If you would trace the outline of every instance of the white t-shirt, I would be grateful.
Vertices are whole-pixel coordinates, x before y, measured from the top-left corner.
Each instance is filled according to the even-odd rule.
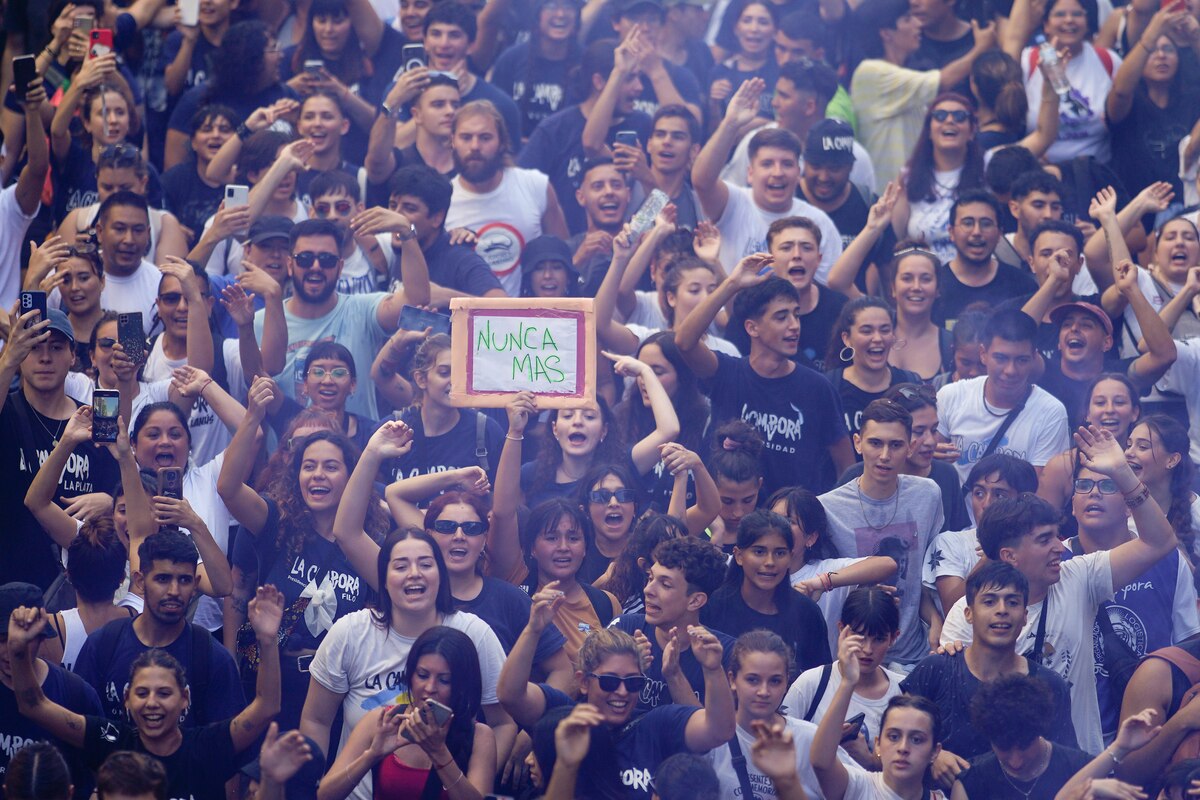
[[[1176,361],[1156,385],[1157,390],[1176,392],[1184,396],[1189,420],[1190,457],[1193,463],[1200,463],[1200,338],[1186,341],[1176,341],[1177,355]]]
[[[351,255],[344,260],[343,268],[338,280],[337,291],[343,294],[365,294],[379,291],[379,280],[383,276],[376,271],[365,254],[360,247],[356,245]]]
[[[947,531],[939,533],[932,543],[922,571],[922,580],[924,585],[935,590],[937,577],[946,576],[960,577],[965,580],[978,561],[976,528],[970,528],[960,531]]]
[[[739,358],[743,356],[732,343],[725,339],[711,334],[705,334],[704,344],[711,350],[729,355],[734,358]],[[639,344],[656,333],[661,332],[662,328],[657,329],[635,324],[627,324],[626,328],[638,338]]]
[[[20,255],[27,231],[38,209],[31,215],[26,215],[21,209],[16,197],[16,183],[0,191],[0,306],[6,310],[11,309],[17,301],[21,286]]]
[[[1106,100],[1113,83],[1112,77],[1121,66],[1121,58],[1111,51],[1107,51],[1112,63],[1111,73],[1105,66],[1090,43],[1085,42],[1080,53],[1067,63],[1067,75],[1072,89],[1071,96],[1078,104],[1068,103],[1060,104],[1059,135],[1044,156],[1050,163],[1062,163],[1080,155],[1091,155],[1106,163],[1111,160],[1112,153],[1106,118]],[[1027,129],[1036,129],[1044,80],[1039,69],[1031,69],[1031,59],[1034,47],[1025,47],[1021,56],[1021,68],[1028,100]]]
[[[728,200],[722,215],[715,222],[721,234],[719,261],[727,271],[731,271],[742,257],[758,252],[766,252],[768,248],[766,239],[768,227],[775,220],[790,216],[802,216],[811,219],[821,230],[821,263],[814,278],[825,285],[829,271],[843,250],[841,235],[832,220],[823,211],[800,199],[794,199],[791,208],[784,212],[768,212],[756,206],[749,188],[727,184]]]
[[[888,680],[888,688],[880,699],[863,698],[857,692],[853,694],[846,715],[846,719],[863,712],[866,741],[871,742],[879,735],[882,716],[891,697],[902,694],[900,686],[903,676],[880,667]],[[785,713],[796,718],[803,718],[810,707],[818,688],[824,667],[814,667],[799,675],[784,696]],[[826,688],[810,721],[818,724],[827,711],[834,694],[842,681],[840,669],[835,662],[832,666]]]
[[[662,330],[668,327],[667,319],[660,308],[657,291],[635,290],[635,307],[624,323],[631,325],[638,325],[657,330]]]
[[[548,177],[537,170],[506,166],[501,183],[492,191],[481,194],[465,189],[459,176],[454,178],[451,202],[445,221],[446,230],[465,226],[475,232],[477,239],[475,251],[490,267],[510,297],[520,297],[521,274],[520,261],[525,244],[542,234],[542,219],[548,207]]]
[[[1122,358],[1136,357],[1140,354],[1137,348],[1137,342],[1142,336],[1141,329],[1132,308],[1127,306],[1123,314],[1123,323],[1122,328],[1128,328],[1129,335],[1125,336],[1118,332],[1117,339],[1120,345],[1120,354]],[[1155,283],[1149,271],[1140,265],[1137,269],[1137,282],[1138,288],[1156,313],[1160,313],[1163,307],[1169,302],[1170,298],[1163,293]],[[1174,289],[1178,287],[1169,287]]]
[[[344,716],[340,746],[344,746],[355,725],[374,708],[409,702],[407,687],[401,681],[409,651],[416,639],[402,636],[389,628],[385,630],[376,625],[370,609],[362,609],[337,620],[327,634],[311,664],[311,677],[328,690],[344,696],[342,708]],[[498,703],[496,689],[505,654],[495,633],[478,617],[468,612],[455,612],[441,619],[440,624],[462,631],[474,642],[479,657],[483,688],[482,703],[486,706]],[[350,795],[357,800],[372,800],[371,776],[369,772]]]
[[[938,391],[939,434],[948,438],[962,453],[954,465],[964,483],[973,465],[981,459],[989,443],[1004,421],[1004,411],[999,417],[984,403],[984,385],[987,375],[948,384]],[[1044,466],[1053,456],[1071,448],[1066,411],[1062,403],[1048,392],[1034,384],[1025,407],[1010,427],[994,452],[1009,454],[1027,461],[1036,467]]]
[[[1045,625],[1046,658],[1043,664],[1064,678],[1071,688],[1072,719],[1080,747],[1084,752],[1097,753],[1104,748],[1094,672],[1093,627],[1100,604],[1114,597],[1109,551],[1102,551],[1073,557],[1061,563],[1060,580],[1049,588],[1050,612]],[[959,599],[947,613],[940,638],[941,645],[958,640],[969,645],[974,632],[964,615],[966,597]],[[1016,646],[1017,652],[1025,654],[1034,649],[1038,625],[1045,606],[1045,600],[1028,606],[1026,622]]]
[[[778,123],[773,121],[748,133],[739,141],[729,161],[720,174],[721,179],[733,185],[748,186],[749,141],[760,131],[779,127]],[[870,195],[875,195],[877,188],[874,167],[869,153],[856,139],[852,146],[854,162],[849,175],[849,181]],[[803,169],[803,155],[798,164]]]
[[[853,768],[848,767],[849,781],[842,800],[903,800],[899,795],[885,785],[882,772],[869,772],[857,766]],[[939,790],[933,790],[930,795],[930,800],[945,800],[945,795]]]
[[[104,310],[122,313],[142,312],[144,332],[148,338],[154,327],[154,318],[159,285],[163,276],[159,269],[150,262],[143,260],[135,271],[129,276],[118,276],[105,272],[105,285],[101,294],[100,305]],[[54,289],[47,298],[48,307],[61,308],[61,295],[58,289]]]
[[[791,732],[797,756],[797,769],[800,781],[809,800],[823,800],[824,796],[811,764],[809,753],[817,728],[815,724],[784,716],[785,728]],[[741,786],[737,772],[732,763],[732,755],[728,745],[721,745],[706,754],[720,782],[720,797],[742,800]],[[778,796],[771,780],[757,769],[750,758],[750,749],[755,740],[753,734],[737,726],[736,731],[753,793],[753,800],[769,800]],[[838,760],[849,768],[857,765],[845,750],[839,746],[837,753]]]
[[[956,250],[950,236],[950,213],[957,194],[962,171],[962,167],[946,171],[935,171],[933,189],[936,199],[911,202],[906,234],[909,239],[923,243],[946,264],[956,256]]]
[[[190,465],[183,475],[183,495],[196,513],[208,528],[216,544],[228,559],[230,554],[229,543],[229,526],[238,524],[236,519],[232,516],[217,492],[217,481],[225,456],[223,452],[199,468]],[[221,628],[223,623],[222,604],[213,598],[203,595],[197,607],[193,621],[211,631]]]
[[[822,592],[816,603],[826,619],[831,654],[837,654],[838,626],[843,606],[847,596],[854,586],[846,585]],[[820,560],[810,560],[790,575],[790,582],[793,587],[801,582],[827,572],[835,572],[862,561],[867,557],[852,557],[850,558],[831,558]]]

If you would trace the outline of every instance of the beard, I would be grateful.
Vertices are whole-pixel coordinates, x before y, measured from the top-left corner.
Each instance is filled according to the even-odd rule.
[[[504,155],[498,152],[490,158],[483,158],[479,160],[463,160],[455,151],[454,156],[455,166],[461,176],[470,183],[486,183],[504,168]]]
[[[337,278],[330,279],[327,275],[324,285],[319,289],[310,288],[303,280],[292,280],[293,288],[296,295],[305,302],[315,304],[323,303],[333,295],[337,288]]]

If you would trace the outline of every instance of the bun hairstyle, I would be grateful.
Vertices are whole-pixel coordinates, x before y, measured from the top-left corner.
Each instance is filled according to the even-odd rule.
[[[1025,129],[1028,101],[1024,88],[1020,66],[1012,57],[1002,51],[992,50],[981,54],[974,62],[971,75],[978,100],[982,106],[992,109],[997,119],[1008,131],[1018,133]]]
[[[710,455],[708,466],[714,478],[723,478],[731,482],[740,483],[761,478],[763,474],[761,455],[764,445],[764,440],[758,430],[743,420],[735,419],[722,424],[715,432],[713,448]]]

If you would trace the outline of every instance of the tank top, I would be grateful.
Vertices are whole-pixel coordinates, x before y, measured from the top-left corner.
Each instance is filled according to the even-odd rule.
[[[150,246],[146,259],[154,263],[158,262],[156,251],[161,231],[163,218],[166,213],[164,210],[151,207],[149,211],[150,233]],[[95,223],[98,216],[100,203],[96,202],[78,209],[76,216],[76,228],[78,233],[82,233],[90,229]]]
[[[373,782],[373,799],[378,800],[414,800],[421,797],[425,785],[430,776],[431,769],[427,768],[418,769],[402,763],[393,753],[385,758],[375,770]],[[448,799],[448,793],[444,788],[438,797],[442,800]]]
[[[63,627],[61,634],[63,641],[63,648],[62,665],[67,671],[72,671],[82,647],[88,635],[80,616],[78,608],[72,608],[60,611],[63,621]]]

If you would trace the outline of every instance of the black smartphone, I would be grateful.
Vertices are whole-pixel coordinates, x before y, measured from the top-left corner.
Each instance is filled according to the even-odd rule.
[[[639,142],[637,132],[630,130],[621,130],[616,133],[614,140],[616,144],[626,145],[632,147],[639,147]]]
[[[93,391],[92,410],[92,442],[97,443],[115,443],[118,435],[118,420],[120,396],[120,392],[116,390],[107,390],[97,389]]]
[[[47,318],[47,295],[44,291],[34,291],[22,291],[19,298],[20,302],[20,314],[22,315],[35,310],[39,312],[40,316],[26,324],[26,328]]]
[[[860,712],[849,719],[845,723],[851,727],[841,737],[840,743],[844,744],[858,737],[865,719],[865,713]]]
[[[30,55],[24,55],[13,58],[14,91],[18,100],[23,101],[28,93],[30,84],[37,77],[36,56]]]
[[[162,467],[157,470],[157,486],[156,495],[174,499],[182,499],[182,467]]]
[[[127,356],[136,364],[144,364],[146,356],[146,341],[142,313],[138,312],[118,313],[118,340]]]
[[[451,331],[451,319],[449,315],[439,313],[404,304],[398,323],[399,328],[412,331],[422,331],[428,328],[432,329],[432,333],[444,333],[449,335]]]
[[[402,47],[402,69],[405,71],[427,66],[426,51],[423,44],[407,44]]]

